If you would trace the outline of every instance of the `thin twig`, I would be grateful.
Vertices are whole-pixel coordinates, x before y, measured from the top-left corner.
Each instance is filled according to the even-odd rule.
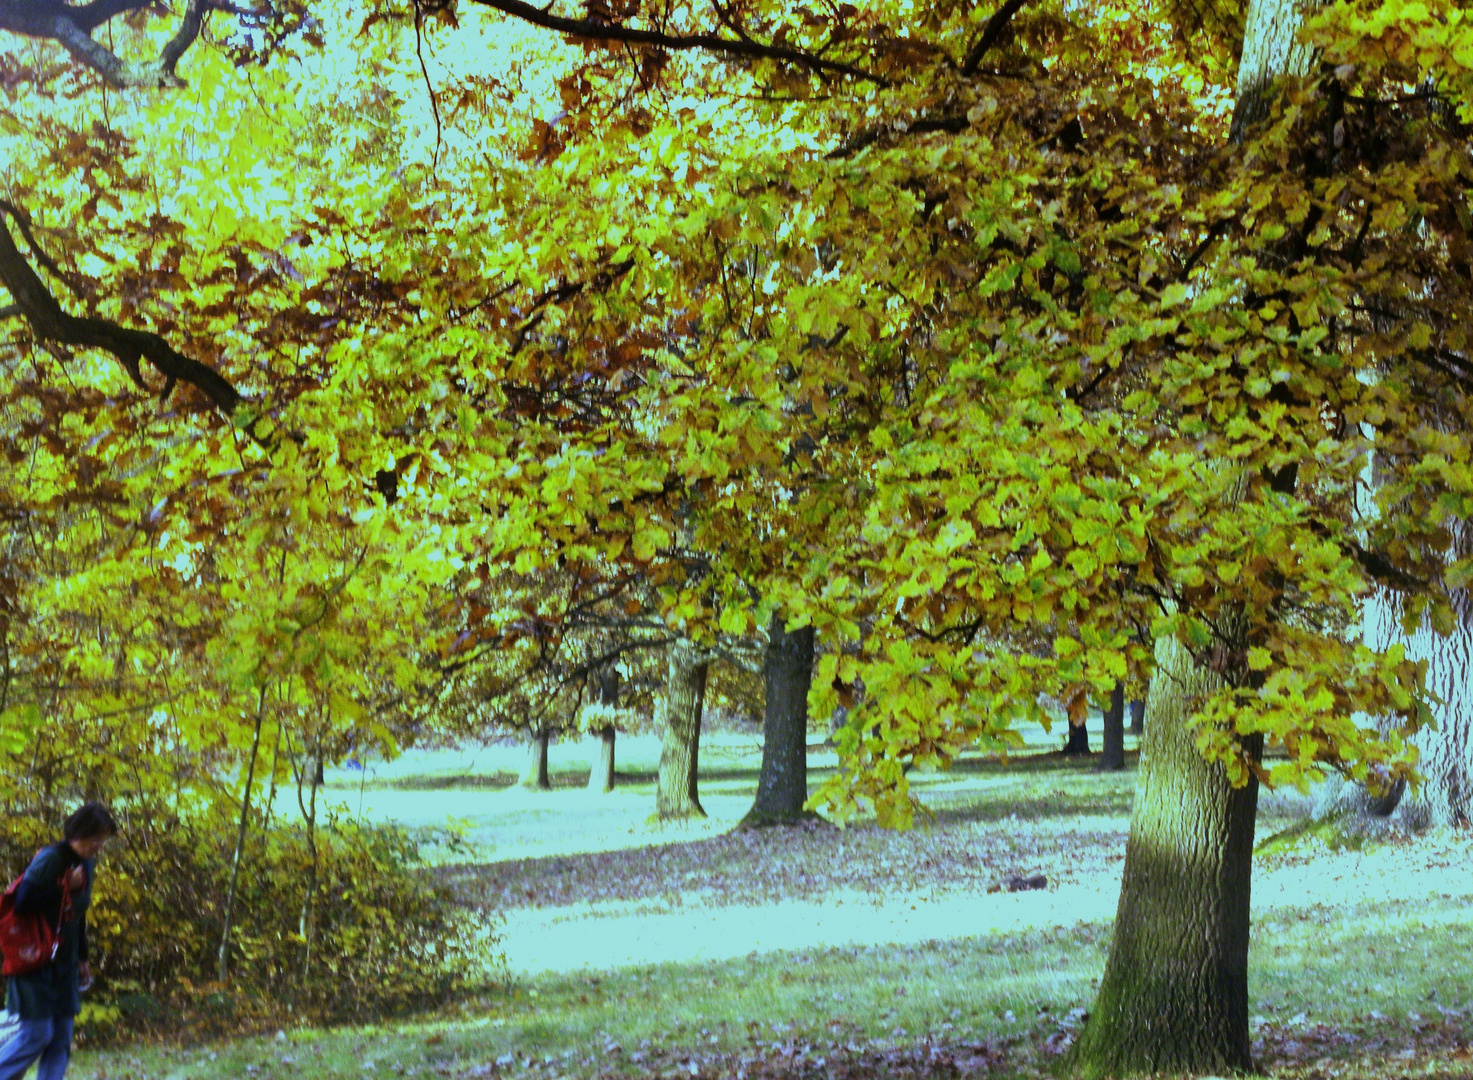
[[[422,49],[423,39],[422,31],[423,15],[419,0],[415,0],[415,48],[416,54],[428,94],[435,126],[435,146],[432,158],[432,177],[437,173],[438,159],[442,144],[442,123],[437,98],[427,68]]]

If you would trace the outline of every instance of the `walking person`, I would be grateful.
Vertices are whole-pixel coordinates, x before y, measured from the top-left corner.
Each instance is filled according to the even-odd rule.
[[[32,860],[14,897],[17,915],[37,914],[55,926],[60,921],[59,943],[53,959],[35,973],[8,978],[6,1006],[18,1020],[18,1029],[0,1048],[0,1080],[18,1080],[33,1062],[38,1062],[36,1080],[61,1080],[69,1062],[74,1019],[80,1009],[79,993],[91,983],[87,945],[86,913],[90,903],[96,856],[118,829],[112,815],[100,802],[86,802],[65,820],[62,840],[43,848]],[[62,921],[64,895],[70,895],[67,919]]]

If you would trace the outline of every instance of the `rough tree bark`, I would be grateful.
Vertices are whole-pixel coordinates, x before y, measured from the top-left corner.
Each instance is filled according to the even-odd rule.
[[[615,761],[615,744],[616,730],[612,722],[596,729],[591,733],[599,742],[599,750],[591,768],[588,786],[590,792],[607,793],[615,789],[616,784]],[[611,666],[598,674],[600,704],[610,709],[617,707],[620,681],[617,668]]]
[[[678,641],[669,647],[664,704],[664,738],[659,766],[655,819],[664,822],[706,817],[698,797],[698,759],[700,728],[709,663],[708,657],[690,641]]]
[[[551,733],[545,728],[532,734],[528,742],[529,754],[527,765],[521,782],[523,787],[536,790],[551,790],[548,769],[548,753]]]
[[[1125,769],[1124,746],[1125,729],[1124,720],[1125,705],[1123,684],[1118,681],[1112,691],[1110,701],[1103,717],[1102,750],[1098,768],[1107,771],[1119,771]]]
[[[1157,667],[1147,701],[1139,785],[1133,810],[1120,898],[1109,956],[1094,1008],[1071,1057],[1077,1075],[1088,1078],[1146,1073],[1217,1073],[1246,1071],[1252,1068],[1247,1009],[1247,964],[1252,842],[1258,795],[1256,780],[1233,789],[1222,765],[1206,763],[1187,724],[1200,701],[1224,685],[1226,675],[1198,666],[1191,654],[1172,638],[1157,642]],[[1295,40],[1304,15],[1319,0],[1249,0],[1232,131],[1235,142],[1267,112],[1272,84],[1278,76],[1312,71],[1313,53]],[[1218,625],[1227,641],[1244,641],[1246,626]],[[1262,750],[1260,738],[1244,746],[1250,756]],[[1228,648],[1223,655],[1241,655],[1240,648]]]
[[[1473,825],[1473,677],[1473,599],[1468,590],[1451,590],[1455,622],[1451,635],[1443,637],[1424,624],[1410,637],[1400,632],[1400,604],[1387,597],[1379,596],[1371,614],[1381,617],[1375,640],[1369,637],[1366,643],[1377,649],[1398,641],[1405,645],[1408,658],[1428,660],[1426,689],[1435,700],[1428,703],[1438,726],[1420,732],[1415,740],[1421,755],[1419,770],[1425,779],[1417,791],[1406,790],[1392,817],[1409,828]],[[1465,557],[1469,546],[1465,537],[1456,557]]]
[[[1436,727],[1422,730],[1414,739],[1421,756],[1418,767],[1425,781],[1414,791],[1401,782],[1387,791],[1375,792],[1347,782],[1330,788],[1316,809],[1319,817],[1339,816],[1346,832],[1367,832],[1390,825],[1416,830],[1437,826],[1463,827],[1473,823],[1473,643],[1473,595],[1466,589],[1449,590],[1455,620],[1452,633],[1444,638],[1425,622],[1409,635],[1401,629],[1404,601],[1400,593],[1378,586],[1363,610],[1363,641],[1368,647],[1379,650],[1401,643],[1410,659],[1427,661],[1426,687]],[[1450,562],[1473,554],[1473,530],[1456,526],[1448,558]]]
[[[816,814],[803,808],[807,798],[807,743],[808,693],[811,685],[814,653],[814,630],[809,626],[786,632],[781,613],[773,614],[764,662],[765,697],[762,765],[754,804],[741,823],[748,828],[790,824],[817,819]]]
[[[1252,842],[1257,802],[1257,782],[1233,789],[1222,766],[1204,760],[1186,723],[1199,700],[1224,685],[1223,677],[1202,667],[1172,638],[1157,644],[1157,674],[1149,692],[1140,781],[1133,811],[1120,899],[1109,957],[1094,1009],[1073,1054],[1077,1072],[1087,1078],[1151,1072],[1210,1073],[1245,1070],[1251,1067],[1247,1001],[1247,961]]]

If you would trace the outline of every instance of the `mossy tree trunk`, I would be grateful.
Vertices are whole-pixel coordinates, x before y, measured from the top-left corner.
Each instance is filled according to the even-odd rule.
[[[528,743],[529,754],[526,768],[521,782],[523,787],[536,790],[551,790],[548,769],[548,756],[550,737],[550,732],[545,728],[532,733]]]
[[[1204,761],[1188,723],[1201,701],[1231,681],[1245,684],[1247,671],[1205,669],[1173,638],[1157,642],[1157,670],[1147,699],[1141,765],[1112,944],[1096,1002],[1070,1060],[1077,1075],[1087,1078],[1151,1073],[1221,1073],[1251,1070],[1247,986],[1252,843],[1257,804],[1257,781],[1233,788],[1222,765]],[[1315,58],[1296,38],[1304,16],[1319,0],[1249,0],[1231,136],[1237,142],[1267,112],[1272,84],[1280,75],[1308,73]],[[1248,627],[1241,617],[1219,617],[1218,633],[1233,644],[1218,655],[1243,656]],[[1250,758],[1261,752],[1260,737],[1242,748]]]
[[[1197,666],[1190,653],[1171,638],[1157,645],[1158,674],[1149,693],[1140,780],[1133,811],[1120,899],[1110,953],[1096,1002],[1073,1056],[1078,1074],[1085,1077],[1124,1076],[1144,1072],[1205,1073],[1245,1070],[1250,1067],[1247,979],[1252,842],[1257,801],[1257,782],[1233,789],[1222,765],[1205,761],[1187,722],[1199,701],[1225,684],[1221,675]]]
[[[781,613],[773,614],[764,661],[765,704],[764,709],[763,756],[755,802],[741,823],[746,827],[792,824],[817,817],[803,808],[807,798],[807,741],[808,695],[811,684],[814,654],[814,631],[811,626],[786,631]]]
[[[615,742],[616,728],[610,723],[596,729],[591,733],[599,742],[598,752],[591,769],[588,787],[589,792],[608,793],[616,787],[615,760]],[[620,682],[618,670],[611,666],[598,674],[600,704],[612,709],[617,707]]]
[[[708,658],[690,641],[678,641],[669,648],[664,703],[664,737],[658,773],[656,818],[663,822],[706,817],[698,797],[698,758],[700,729],[709,663]]]
[[[1124,722],[1125,706],[1123,683],[1117,682],[1112,692],[1103,720],[1101,757],[1098,766],[1101,770],[1117,771],[1125,769],[1124,746],[1125,726]]]

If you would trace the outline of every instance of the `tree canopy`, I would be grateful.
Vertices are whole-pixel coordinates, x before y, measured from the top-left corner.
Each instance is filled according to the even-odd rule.
[[[1049,693],[1076,713],[1115,682],[1148,674],[1152,639],[1173,635],[1229,682],[1196,706],[1200,746],[1237,776],[1298,783],[1327,766],[1397,777],[1414,765],[1402,739],[1425,719],[1416,663],[1356,641],[1355,610],[1374,581],[1408,593],[1407,618],[1443,625],[1471,564],[1446,559],[1450,527],[1469,515],[1467,294],[1470,28],[1465,10],[1391,1],[1324,5],[1303,34],[1320,61],[1250,115],[1232,115],[1243,13],[1233,4],[934,3],[530,6],[513,1],[361,10],[191,4],[185,11],[6,0],[3,215],[5,517],[4,716],[16,754],[63,717],[193,725],[182,746],[243,748],[261,688],[317,700],[360,738],[383,739],[463,645],[467,604],[505,574],[559,574],[578,596],[616,598],[638,581],[640,614],[693,641],[754,635],[776,609],[824,642],[812,710],[849,706],[844,773],[823,798],[903,823],[913,812],[901,764],[996,744]],[[559,635],[559,616],[505,621],[493,640]],[[1243,747],[1258,734],[1290,750],[1270,769]],[[1384,737],[1365,716],[1399,717]],[[1373,451],[1390,479],[1368,482]]]

